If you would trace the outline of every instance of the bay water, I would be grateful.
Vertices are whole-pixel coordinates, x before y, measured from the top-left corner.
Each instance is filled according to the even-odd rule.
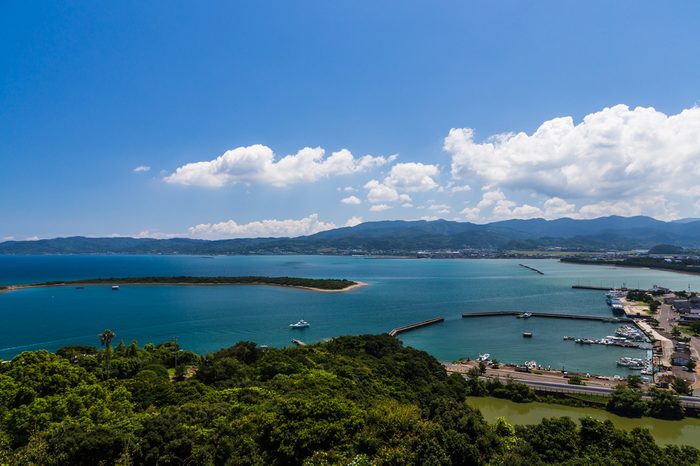
[[[288,346],[292,337],[310,343],[344,335],[387,332],[392,328],[438,316],[446,317],[446,322],[399,335],[404,342],[446,362],[487,352],[500,361],[519,362],[535,358],[541,365],[594,373],[629,375],[626,369],[617,367],[616,360],[622,356],[644,357],[642,350],[595,345],[583,346],[561,339],[565,335],[597,339],[614,333],[617,324],[556,319],[499,317],[461,319],[461,313],[500,310],[535,311],[610,316],[611,310],[605,303],[604,292],[571,289],[572,284],[647,288],[655,284],[675,289],[700,289],[700,276],[652,270],[561,263],[555,260],[442,260],[323,256],[176,256],[58,255],[50,256],[0,256],[0,285],[100,277],[261,275],[325,278],[345,278],[367,282],[368,286],[337,294],[268,286],[123,286],[117,292],[106,286],[36,288],[0,293],[0,358],[8,359],[22,351],[44,348],[50,350],[73,344],[100,344],[96,334],[108,327],[117,333],[116,340],[160,343],[175,338],[186,349],[204,354],[245,340],[272,346]],[[302,318],[312,323],[308,329],[292,330],[288,325]],[[519,266],[520,262],[542,270],[543,276]],[[522,338],[523,331],[533,332],[533,338]]]

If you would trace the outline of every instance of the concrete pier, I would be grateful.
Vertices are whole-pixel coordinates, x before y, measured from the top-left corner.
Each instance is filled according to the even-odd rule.
[[[545,274],[541,271],[537,269],[526,265],[521,263],[522,264],[517,264],[520,266],[541,275],[543,275]]]
[[[399,327],[392,329],[389,333],[390,336],[395,336],[401,333],[411,330],[439,323],[444,321],[444,317],[437,317],[432,319]]]
[[[621,322],[628,323],[633,321],[627,318],[610,317],[567,314],[532,312],[527,311],[531,314],[531,317],[552,318],[580,320],[605,322],[614,323],[619,323]],[[517,316],[522,314],[526,311],[488,311],[488,312],[465,313],[461,315],[463,318],[482,317],[511,316]]]

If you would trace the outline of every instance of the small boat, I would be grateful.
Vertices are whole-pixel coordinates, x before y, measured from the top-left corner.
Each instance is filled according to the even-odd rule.
[[[305,328],[310,326],[310,324],[304,320],[300,320],[296,323],[292,324],[289,324],[289,327],[293,329],[301,328]]]
[[[577,339],[573,336],[564,336],[563,339],[564,340],[568,341],[570,340],[574,340]]]
[[[490,359],[490,353],[486,353],[484,354],[479,354],[477,360],[486,362],[487,361]]]
[[[111,289],[114,291],[120,290],[119,289],[119,285],[112,285]]]
[[[534,335],[533,334],[532,332],[523,332],[523,337],[530,338]]]
[[[517,315],[517,318],[522,318],[526,319],[531,317],[532,315],[533,314],[529,312],[525,312]]]
[[[532,360],[524,362],[524,366],[526,367],[530,370],[535,370],[539,369],[539,366],[537,362],[538,361]]]

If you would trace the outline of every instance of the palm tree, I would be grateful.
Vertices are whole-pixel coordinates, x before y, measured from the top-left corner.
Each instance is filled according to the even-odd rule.
[[[106,329],[97,336],[100,338],[101,346],[105,346],[106,358],[106,362],[107,366],[106,373],[107,379],[109,376],[110,363],[111,351],[111,342],[116,335],[114,332],[109,329]]]

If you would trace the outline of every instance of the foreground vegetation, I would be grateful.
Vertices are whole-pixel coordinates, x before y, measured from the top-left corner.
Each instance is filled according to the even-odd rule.
[[[66,281],[51,281],[28,285],[19,285],[14,288],[33,287],[95,285],[171,285],[255,285],[259,284],[309,288],[324,290],[342,290],[358,284],[356,282],[345,279],[321,279],[290,277],[244,276],[208,277],[183,276],[158,276],[154,277],[99,278]]]
[[[477,379],[467,380],[456,374],[448,376],[439,362],[427,354],[404,346],[389,335],[344,337],[312,346],[281,349],[261,348],[247,341],[204,357],[183,350],[174,342],[139,348],[135,342],[113,346],[114,332],[106,331],[99,336],[104,349],[89,347],[66,347],[54,354],[45,351],[27,352],[0,366],[0,464],[94,465],[101,464],[234,464],[346,464],[443,465],[618,464],[623,465],[698,464],[700,451],[692,447],[656,446],[648,430],[636,429],[628,433],[614,428],[612,423],[585,418],[579,424],[567,418],[545,420],[539,425],[513,427],[502,419],[490,426],[464,399],[480,387]],[[519,386],[486,387],[512,398],[531,394]]]

